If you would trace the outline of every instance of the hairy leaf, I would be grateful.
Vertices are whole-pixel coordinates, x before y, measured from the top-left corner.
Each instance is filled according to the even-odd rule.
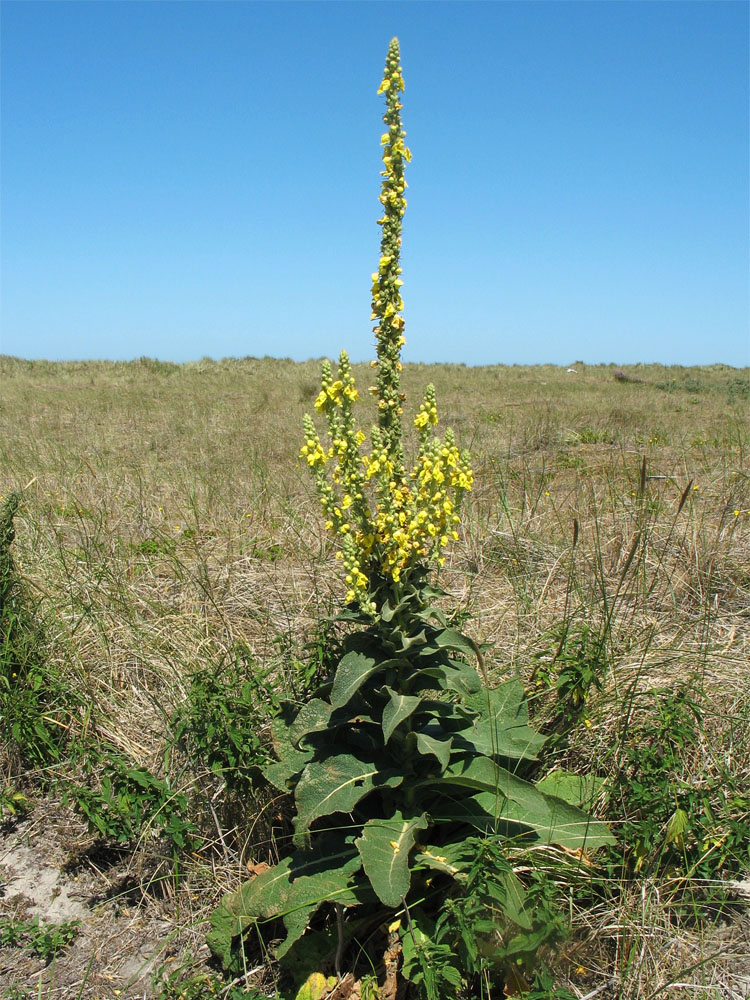
[[[411,691],[416,691],[428,689],[454,690],[464,696],[478,691],[481,687],[481,679],[474,668],[460,661],[449,661],[448,663],[426,667],[415,671],[408,677],[408,686]]]
[[[334,709],[346,705],[368,677],[383,667],[384,663],[373,656],[359,651],[350,651],[345,654],[340,661],[336,671],[331,694],[331,704]]]
[[[529,726],[528,708],[523,687],[519,680],[512,679],[491,690],[483,686],[480,691],[468,695],[465,700],[467,705],[479,713],[470,728],[463,732],[456,742],[457,747],[463,741],[466,747],[486,756],[499,756],[514,760],[535,760],[545,742],[544,738]]]
[[[350,884],[352,876],[362,867],[361,857],[356,856],[340,867],[332,867],[308,876],[300,876],[292,883],[286,902],[283,920],[287,933],[287,937],[277,950],[277,956],[280,960],[305,932],[313,915],[323,902],[336,902],[343,906],[352,906],[358,904],[358,899]]]
[[[327,885],[332,893],[345,899],[347,885],[351,877],[361,866],[361,860],[352,845],[341,841],[333,843],[329,840],[314,852],[299,853],[284,859],[276,866],[245,883],[237,890],[226,895],[210,919],[212,929],[207,936],[207,944],[227,969],[232,965],[231,951],[233,939],[243,934],[252,923],[277,917],[306,905],[320,906],[322,885]]]
[[[438,649],[448,649],[463,653],[473,659],[477,658],[476,647],[472,641],[461,633],[454,629],[446,628],[433,633],[425,647],[424,655],[428,655]]]
[[[276,788],[283,792],[288,792],[292,790],[295,780],[312,757],[312,751],[302,752],[292,749],[297,756],[286,755],[284,759],[263,766],[262,772],[266,779]]]
[[[297,747],[302,739],[306,736],[316,732],[321,732],[326,729],[333,709],[330,705],[321,699],[313,698],[303,706],[288,729],[288,739],[292,746]]]
[[[605,779],[594,775],[580,775],[560,770],[555,770],[536,783],[538,788],[545,793],[556,797],[572,805],[582,807],[591,805],[597,797],[605,782]]]
[[[395,787],[402,782],[403,776],[393,771],[382,771],[377,764],[362,761],[349,754],[339,754],[311,762],[304,770],[295,790],[297,813],[295,820],[295,841],[299,841],[315,819],[338,812],[348,812],[364,797],[375,788],[384,785]]]
[[[452,743],[452,739],[444,740],[436,739],[431,736],[420,732],[417,736],[417,747],[420,753],[424,755],[432,755],[436,757],[441,766],[441,770],[444,770],[448,765],[450,759]]]
[[[382,723],[384,742],[387,743],[396,727],[413,713],[422,701],[421,697],[400,694],[390,688],[386,687],[390,700],[383,710]]]
[[[399,905],[408,892],[410,884],[409,854],[415,842],[416,832],[429,826],[426,814],[406,820],[400,812],[396,812],[389,820],[374,819],[365,823],[362,836],[355,841],[366,873],[377,895],[385,905],[394,907]]]

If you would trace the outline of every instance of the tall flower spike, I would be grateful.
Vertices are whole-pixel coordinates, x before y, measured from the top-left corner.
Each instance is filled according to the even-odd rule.
[[[358,427],[352,410],[358,396],[349,356],[342,350],[336,371],[328,360],[322,366],[321,390],[315,401],[315,410],[326,419],[328,443],[324,446],[309,414],[304,420],[305,439],[300,452],[310,468],[324,515],[326,530],[332,532],[344,570],[347,602],[356,602],[368,616],[375,618],[386,600],[397,607],[402,589],[416,570],[420,580],[429,564],[443,565],[445,547],[456,538],[461,498],[473,485],[468,456],[460,454],[450,430],[441,441],[435,432],[439,420],[434,386],[429,385],[414,421],[419,443],[415,465],[405,469],[402,440],[401,349],[404,342],[400,274],[401,229],[405,206],[404,163],[410,159],[401,123],[399,95],[404,89],[396,38],[390,44],[380,93],[386,96],[382,182],[380,198],[383,208],[379,269],[373,276],[372,305],[377,344],[377,385],[370,388],[378,400],[378,423],[371,431],[369,452],[362,449],[367,437]]]
[[[384,213],[379,222],[382,232],[378,270],[373,276],[372,318],[378,321],[375,328],[378,360],[377,386],[379,402],[378,420],[384,444],[394,468],[395,478],[403,479],[403,458],[400,391],[401,349],[404,343],[402,310],[400,253],[402,238],[402,220],[406,209],[404,166],[412,157],[404,142],[405,132],[402,126],[400,95],[404,89],[398,41],[395,37],[389,46],[383,79],[378,94],[385,93],[387,105],[383,120],[387,128],[381,139],[383,146],[383,166],[380,199]]]

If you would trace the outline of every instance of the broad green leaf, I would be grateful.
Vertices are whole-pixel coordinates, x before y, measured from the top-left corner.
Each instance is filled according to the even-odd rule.
[[[413,691],[432,689],[453,690],[464,696],[478,691],[481,686],[481,681],[475,669],[459,661],[449,661],[448,663],[423,668],[412,673],[408,679],[408,687]]]
[[[436,757],[441,766],[441,770],[445,770],[448,765],[450,759],[452,744],[452,739],[440,740],[420,732],[417,736],[417,747],[421,755],[432,755]]]
[[[468,695],[465,700],[468,706],[480,714],[468,729],[462,732],[455,742],[457,747],[464,741],[467,748],[487,756],[499,756],[514,760],[535,760],[545,742],[544,738],[529,726],[528,708],[523,687],[519,680],[512,679],[491,690],[483,686],[480,691]]]
[[[428,655],[438,649],[448,649],[460,652],[475,660],[477,659],[477,654],[475,645],[470,639],[454,629],[446,628],[438,631],[431,635],[425,647],[424,655]]]
[[[402,659],[376,660],[373,656],[357,651],[352,651],[345,654],[340,661],[334,679],[331,695],[331,703],[334,709],[339,708],[347,704],[368,677],[381,670],[391,667],[403,667],[409,664]]]
[[[386,686],[385,690],[389,695],[389,701],[383,710],[382,723],[384,742],[387,743],[396,727],[413,713],[423,700],[418,696],[413,696],[401,694]]]
[[[582,810],[560,799],[550,795],[545,795],[550,811],[549,825],[535,830],[543,841],[572,850],[585,850],[592,851],[602,846],[613,844],[616,840],[606,823],[595,819]],[[519,814],[517,820],[525,822]]]
[[[444,613],[438,606],[428,606],[414,616],[428,624],[433,620],[437,621],[439,625],[444,628],[448,628],[448,623]],[[425,597],[430,596],[425,593]]]
[[[428,827],[426,814],[406,820],[400,812],[396,812],[389,820],[374,819],[365,823],[362,836],[355,841],[366,874],[379,898],[385,905],[394,907],[399,905],[408,892],[410,884],[409,854],[414,844],[417,831]]]
[[[287,937],[277,950],[277,958],[282,959],[294,944],[305,932],[313,915],[324,902],[336,902],[344,906],[352,906],[357,904],[358,900],[350,884],[351,878],[362,866],[361,858],[356,856],[341,867],[332,867],[309,876],[300,876],[292,883],[286,901],[283,920],[287,933]]]
[[[295,791],[297,814],[295,821],[295,841],[299,841],[315,819],[338,812],[348,812],[374,788],[385,785],[395,787],[402,782],[403,776],[393,771],[381,771],[377,764],[362,761],[349,754],[342,754],[311,762],[307,765],[300,778]]]
[[[572,805],[582,807],[591,805],[597,797],[605,782],[605,779],[594,775],[580,775],[560,770],[555,770],[537,782],[537,788],[546,794],[554,796]]]
[[[525,807],[530,811],[542,815],[546,814],[545,800],[543,795],[536,790],[535,786],[502,767],[489,758],[467,755],[453,761],[441,777],[444,784],[453,784],[498,794],[502,798],[510,799]]]
[[[429,809],[432,822],[463,821],[484,832],[498,832],[508,836],[518,836],[526,828],[538,842],[555,844],[570,850],[592,850],[615,841],[606,824],[591,817],[581,810],[560,800],[539,792],[531,784],[532,794],[527,794],[523,803],[490,791],[480,791],[464,799],[451,800],[445,796],[434,802],[434,792],[426,791],[423,804]],[[432,784],[433,791],[437,783]]]
[[[292,749],[297,756],[295,758],[288,755],[283,760],[271,763],[263,766],[262,772],[266,779],[276,788],[283,792],[288,792],[293,788],[294,780],[310,760],[314,751],[303,752]]]
[[[284,859],[276,866],[245,883],[237,890],[224,896],[219,906],[210,916],[211,930],[207,937],[207,943],[226,968],[230,967],[232,940],[243,933],[252,923],[281,916],[306,904],[321,905],[321,884],[316,877],[323,876],[332,892],[344,893],[344,888],[351,877],[361,866],[361,860],[351,844],[339,841],[327,841],[315,852],[298,853]]]
[[[304,737],[313,733],[324,731],[327,727],[333,709],[330,705],[321,699],[315,697],[305,704],[300,710],[288,730],[288,738],[293,747],[297,747]]]
[[[460,822],[469,824],[478,830],[487,833],[497,829],[503,800],[501,797],[488,792],[479,792],[469,796],[453,798],[445,795],[435,798],[429,803],[426,796],[425,804],[430,806],[429,812],[431,820],[435,823],[443,823]]]
[[[401,651],[405,652],[411,649],[415,646],[419,646],[425,643],[426,639],[426,632],[423,628],[420,632],[412,636],[407,636],[400,632],[401,644]]]

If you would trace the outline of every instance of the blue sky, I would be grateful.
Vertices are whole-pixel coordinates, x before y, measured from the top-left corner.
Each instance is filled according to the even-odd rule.
[[[369,303],[370,274],[377,266],[382,98],[376,96],[389,39],[399,35],[405,76],[404,123],[414,158],[409,168],[403,255],[407,361],[491,363],[750,363],[748,276],[748,9],[744,2],[326,2],[5,2],[2,6],[2,296],[0,351],[33,359],[127,359],[146,355],[174,361],[230,356],[322,357],[346,347],[356,361],[373,356]]]

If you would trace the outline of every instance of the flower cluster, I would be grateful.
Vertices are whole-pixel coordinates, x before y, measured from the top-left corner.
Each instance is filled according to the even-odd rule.
[[[321,392],[315,405],[327,418],[327,447],[322,441],[309,414],[304,419],[305,440],[300,453],[312,469],[327,528],[335,534],[339,543],[338,557],[343,559],[348,601],[357,600],[366,611],[376,612],[371,594],[379,580],[398,584],[413,566],[427,562],[444,563],[443,549],[457,537],[461,497],[472,488],[473,477],[467,454],[461,454],[449,429],[442,440],[432,434],[438,421],[434,387],[429,386],[414,422],[419,432],[419,450],[413,467],[406,473],[396,462],[386,446],[380,426],[371,428],[369,451],[362,448],[367,436],[357,428],[352,411],[357,394],[347,353],[342,351],[335,381],[329,362],[324,362]]]
[[[382,136],[384,169],[380,200],[383,206],[381,252],[378,271],[373,275],[372,304],[377,350],[377,384],[370,389],[378,401],[378,424],[371,430],[369,451],[362,451],[367,436],[357,427],[352,410],[358,395],[348,355],[342,350],[335,376],[329,361],[323,362],[321,391],[315,401],[315,410],[327,418],[327,443],[325,447],[309,414],[304,417],[305,440],[300,453],[312,470],[328,529],[335,534],[339,545],[337,556],[343,561],[348,601],[357,601],[370,615],[379,612],[374,597],[384,583],[391,591],[405,581],[411,569],[429,562],[444,564],[443,550],[457,535],[461,498],[472,486],[472,474],[467,455],[460,453],[449,430],[442,441],[434,433],[438,418],[434,387],[429,385],[414,421],[419,443],[416,461],[410,470],[405,469],[402,439],[401,348],[404,344],[400,268],[401,229],[405,206],[404,162],[410,159],[401,122],[399,95],[403,90],[398,44],[395,38],[389,48],[384,77],[379,92],[386,95],[387,109],[384,118],[389,130]]]

